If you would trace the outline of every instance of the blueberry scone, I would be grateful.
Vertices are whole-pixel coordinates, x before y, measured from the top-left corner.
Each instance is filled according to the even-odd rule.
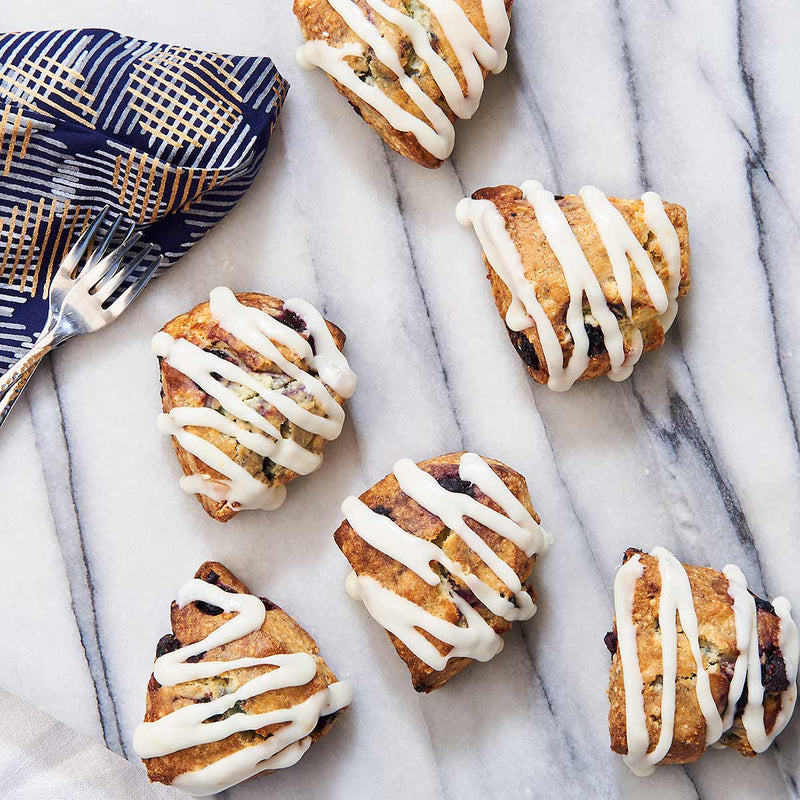
[[[611,746],[637,775],[649,775],[657,764],[683,764],[698,761],[709,745],[730,747],[749,757],[765,751],[787,724],[795,706],[799,644],[789,602],[782,596],[769,603],[752,595],[742,571],[730,564],[720,572],[704,567],[682,565],[669,551],[659,547],[648,554],[634,549],[627,550],[614,584],[615,622],[605,641],[612,655],[609,689]]]
[[[250,595],[246,586],[219,563],[206,562],[180,591],[171,608],[171,632],[159,640],[153,672],[148,685],[145,717],[134,736],[134,749],[144,761],[150,781],[168,784],[198,797],[213,794],[257,775],[288,767],[299,761],[311,745],[325,735],[353,697],[349,683],[338,680],[319,654],[316,643],[291,617],[268,600]]]
[[[513,344],[532,377],[556,391],[567,391],[576,381],[606,374],[616,382],[628,378],[643,352],[660,347],[677,314],[677,300],[689,290],[689,243],[686,210],[677,204],[664,203],[656,193],[648,192],[638,199],[609,198],[597,188],[587,185],[577,195],[555,196],[535,180],[522,185],[485,188],[462,200],[456,212],[461,224],[473,227],[481,244],[496,305]]]
[[[307,475],[321,466],[324,443],[339,437],[344,421],[343,402],[354,393],[356,379],[342,352],[345,336],[339,328],[324,319],[312,305],[299,299],[285,302],[270,296],[253,293],[236,294],[222,286],[211,291],[209,301],[170,321],[153,339],[153,349],[160,361],[163,413],[159,419],[159,429],[171,437],[183,472],[181,488],[196,495],[208,515],[225,523],[243,508],[275,509],[286,497],[286,484],[299,475]]]
[[[294,0],[294,11],[307,42],[297,52],[298,61],[307,68],[321,67],[355,110],[395,151],[428,168],[438,167],[452,153],[455,138],[454,119],[470,119],[479,107],[487,74],[502,72],[507,62],[506,48],[510,34],[510,14],[513,0]]]
[[[345,584],[350,595],[361,599],[372,617],[383,626],[410,672],[414,688],[422,693],[436,690],[473,661],[488,661],[503,648],[503,638],[514,620],[527,620],[536,612],[535,593],[527,583],[536,559],[549,547],[549,537],[540,527],[523,476],[501,462],[469,453],[455,453],[416,464],[407,458],[397,462],[389,475],[359,497],[348,497],[341,506],[346,519],[335,533],[335,540],[353,569]]]

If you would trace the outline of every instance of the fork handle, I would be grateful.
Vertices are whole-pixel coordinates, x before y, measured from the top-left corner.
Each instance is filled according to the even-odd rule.
[[[35,365],[25,376],[20,379],[0,397],[0,428],[3,425],[15,404],[21,395],[30,378],[37,367]]]
[[[34,346],[12,367],[0,379],[0,397],[18,381],[25,376],[29,375],[36,367],[41,359],[54,347],[54,338],[51,331],[38,339]]]

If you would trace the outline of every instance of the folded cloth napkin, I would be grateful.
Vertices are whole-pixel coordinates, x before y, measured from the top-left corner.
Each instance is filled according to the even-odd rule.
[[[155,244],[151,259],[163,255],[168,265],[178,259],[231,209],[251,183],[261,163],[288,88],[269,58],[229,56],[138,40],[106,30],[86,29],[0,35],[0,374],[30,346],[46,320],[50,276],[93,215],[106,203],[144,231],[143,242]]]
[[[161,785],[151,785],[143,771],[106,748],[63,725],[33,706],[0,689],[0,796],[5,800],[187,800],[185,794]]]

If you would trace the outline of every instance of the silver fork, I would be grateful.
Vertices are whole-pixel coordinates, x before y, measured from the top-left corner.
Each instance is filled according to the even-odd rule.
[[[108,253],[110,245],[122,222],[122,216],[115,217],[109,228],[95,244],[95,248],[82,267],[78,266],[109,212],[109,207],[105,207],[71,249],[53,277],[50,288],[48,317],[42,332],[31,350],[0,378],[0,426],[4,422],[31,374],[46,353],[78,334],[96,331],[114,321],[135,299],[162,263],[160,256],[113,302],[109,302],[114,294],[135,271],[154,248],[152,244],[146,246],[127,266],[123,266],[124,258],[141,237],[141,233],[133,233],[133,223],[128,228],[121,243]]]

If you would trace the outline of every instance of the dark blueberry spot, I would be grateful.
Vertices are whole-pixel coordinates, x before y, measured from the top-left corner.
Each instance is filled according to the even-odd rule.
[[[230,708],[222,714],[212,716],[208,718],[207,722],[215,722],[226,719],[234,714],[245,713],[244,701],[238,701]]]
[[[212,696],[211,694],[207,694],[197,700],[197,702],[202,703],[206,703],[211,701],[212,700]]]
[[[270,611],[278,608],[278,606],[266,598],[261,597],[260,599],[265,607],[266,611]]]
[[[314,733],[321,731],[325,727],[331,724],[335,720],[342,710],[341,709],[329,714],[321,715],[316,726],[313,732]]]
[[[203,601],[196,601],[194,604],[197,609],[203,613],[207,615],[216,616],[223,613],[223,609],[219,607],[209,604]]]
[[[167,653],[172,652],[178,649],[182,646],[180,641],[171,633],[163,636],[158,642],[156,650],[156,656],[161,657]]]
[[[779,648],[773,647],[769,647],[766,652],[762,654],[762,682],[766,693],[779,693],[787,689],[789,684],[787,676],[785,663]]]
[[[775,614],[775,610],[771,603],[754,595],[753,595],[756,607],[760,610],[764,611],[774,616]]]
[[[627,313],[625,307],[620,303],[612,303],[609,307],[612,312],[617,320],[623,320],[627,318]]]
[[[523,332],[513,331],[508,331],[511,341],[517,352],[525,364],[533,370],[536,371],[540,369],[540,362],[534,346]]]
[[[476,608],[480,607],[482,605],[480,601],[469,588],[455,587],[455,593],[464,599],[471,607]]]
[[[746,683],[745,683],[742,694],[737,702],[735,716],[738,717],[742,715],[747,704],[748,696],[748,688]]]
[[[391,519],[392,515],[391,510],[386,507],[382,505],[380,505],[371,509],[374,513],[387,517]]]
[[[719,666],[722,673],[730,683],[733,677],[735,666],[736,665],[732,663],[727,661],[719,661]]]
[[[210,570],[208,574],[204,579],[206,583],[207,582],[215,585],[222,590],[228,593],[237,593],[236,590],[220,582],[220,577],[214,570]]]
[[[446,490],[450,492],[464,494],[474,497],[475,488],[473,484],[460,478],[456,475],[444,476],[438,479],[438,483]]]
[[[231,363],[235,363],[235,360],[231,353],[227,351],[219,349],[214,348],[210,348],[205,351],[218,357],[226,361]]]
[[[606,646],[612,657],[616,654],[618,645],[618,641],[617,634],[612,630],[605,634],[604,638],[604,642]]]
[[[194,656],[189,657],[186,659],[186,663],[196,663],[202,660],[202,659],[206,654],[205,650],[204,652],[198,654]]]
[[[595,357],[605,352],[605,344],[603,332],[599,326],[595,326],[586,324],[584,326],[589,339],[589,348],[588,355],[591,357]]]
[[[273,479],[275,475],[274,469],[275,470],[277,466],[274,461],[267,457],[264,457],[262,465],[262,471],[265,477],[269,480]]]
[[[565,196],[561,195],[554,195],[554,199],[557,201],[563,200]]]
[[[304,320],[296,313],[288,309],[284,308],[280,314],[275,317],[276,320],[298,332],[304,332],[307,326]]]

